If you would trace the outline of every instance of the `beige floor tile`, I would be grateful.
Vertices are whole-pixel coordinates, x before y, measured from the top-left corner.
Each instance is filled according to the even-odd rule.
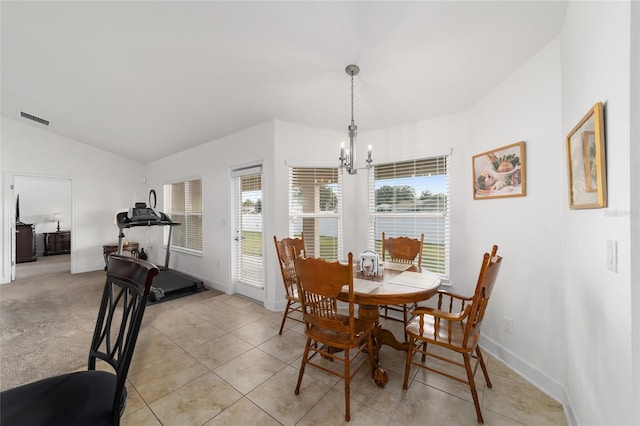
[[[349,422],[345,421],[345,414],[346,410],[344,393],[333,389],[313,407],[311,411],[302,418],[297,424],[297,426],[315,425],[365,425],[369,426],[380,425],[386,425],[389,420],[389,413],[385,413],[370,406],[360,403],[352,398],[350,402],[350,413],[351,419]]]
[[[305,369],[300,395],[294,394],[306,338],[304,324],[288,319],[282,335],[278,335],[283,312],[270,312],[260,305],[239,296],[223,295],[181,303],[175,310],[163,305],[141,332],[129,377],[129,401],[122,425],[250,425],[254,426],[289,425],[365,424],[370,425],[478,425],[469,387],[415,366],[411,369],[409,390],[402,390],[406,353],[384,346],[379,359],[391,378],[384,389],[378,388],[370,378],[367,363],[354,378],[351,390],[351,423],[344,422],[344,382],[336,377],[312,367]],[[485,352],[485,359],[494,388],[488,390],[480,368],[475,375],[486,425],[497,426],[544,425],[567,425],[561,405],[537,389],[500,361]],[[383,327],[392,331],[402,341],[402,322],[381,320]],[[341,370],[342,363],[316,358],[325,368]],[[456,370],[440,361],[429,359],[428,363]]]
[[[201,376],[209,371],[205,366],[183,350],[180,354],[168,358],[164,358],[162,363],[154,364],[157,368],[150,369],[146,368],[139,372],[129,375],[129,379],[143,399],[148,403],[150,403],[188,383],[197,377]]]
[[[163,425],[187,426],[192,425],[201,425],[217,415],[242,397],[242,395],[212,372],[199,377],[167,395],[157,400],[150,405],[151,409]]]
[[[278,335],[279,327],[277,324],[263,320],[259,320],[240,328],[239,328],[231,333],[255,346],[259,345],[264,342]]]
[[[130,414],[125,414],[121,419],[121,426],[161,426],[161,424],[149,408],[146,406]]]
[[[246,394],[285,367],[286,364],[274,357],[256,348],[248,351],[217,368],[213,371],[239,391]]]
[[[420,382],[414,381],[406,392],[401,402],[388,425],[415,425],[419,424],[436,425],[478,426],[474,404],[433,388]]]
[[[180,356],[184,351],[174,342],[158,330],[151,326],[144,329],[140,334],[130,366],[129,377],[140,374],[145,371],[153,372],[157,372],[168,359],[172,359]]]
[[[188,351],[191,355],[202,363],[211,370],[213,370],[229,361],[253,348],[252,345],[229,333],[198,346],[189,349]]]
[[[204,426],[234,426],[241,425],[264,426],[276,426],[281,424],[246,398],[242,398],[229,407],[206,424]]]
[[[284,330],[282,335],[276,335],[260,345],[259,348],[264,351],[289,364],[299,358],[306,343],[306,337],[290,330]]]
[[[285,425],[294,425],[301,418],[330,390],[330,386],[320,382],[310,380],[304,381],[301,387],[299,395],[295,395],[295,391],[298,375],[298,371],[292,367],[288,366],[261,384],[249,393],[246,397],[249,399],[279,422]]]
[[[493,388],[485,390],[483,404],[483,411],[490,411],[498,413],[526,424],[545,425],[566,425],[566,421],[561,404],[557,402],[536,388],[530,385],[520,378],[514,379],[496,375],[492,379]]]
[[[178,345],[184,349],[196,346],[211,340],[226,333],[226,331],[206,321],[194,314],[183,309],[175,309],[163,313],[154,320],[152,325],[168,337]]]
[[[395,410],[400,403],[403,393],[402,391],[403,377],[394,371],[388,372],[389,381],[384,388],[379,387],[371,376],[369,370],[368,364],[365,364],[362,368],[351,381],[351,399],[359,401],[363,404],[383,412],[389,413]],[[344,395],[344,383],[341,381],[333,387]]]
[[[143,408],[148,407],[142,398],[135,389],[135,387],[131,384],[129,380],[127,380],[126,388],[127,390],[127,397],[126,408],[123,416],[129,415],[127,414],[133,413]]]

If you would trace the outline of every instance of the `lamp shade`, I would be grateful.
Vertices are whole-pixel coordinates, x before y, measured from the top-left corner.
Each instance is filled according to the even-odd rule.
[[[62,220],[62,217],[60,213],[54,213],[53,217],[53,221],[56,222],[58,222]]]

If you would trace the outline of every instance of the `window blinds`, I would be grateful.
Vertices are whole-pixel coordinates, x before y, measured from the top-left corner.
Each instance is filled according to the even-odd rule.
[[[304,232],[307,255],[334,261],[338,259],[342,251],[342,221],[340,213],[342,209],[342,179],[337,168],[306,168],[290,167],[289,172],[289,211],[290,225],[289,236],[298,237]]]
[[[369,207],[370,217],[368,243],[369,248],[381,253],[381,232],[390,237],[404,236],[419,239],[422,232],[425,237],[422,265],[428,269],[441,274],[446,281],[449,274],[449,198],[448,155],[431,158],[377,165],[369,171]]]
[[[263,287],[263,252],[262,211],[262,176],[260,167],[233,171],[232,176],[236,176],[237,203],[237,226],[238,224],[236,275],[239,281],[259,287]]]
[[[163,186],[164,194],[164,212],[170,216],[172,220],[182,225],[172,227],[172,239],[171,243],[172,247],[177,247],[202,252],[202,184],[200,179],[187,181],[169,184]],[[168,227],[165,231],[165,239],[168,235]]]

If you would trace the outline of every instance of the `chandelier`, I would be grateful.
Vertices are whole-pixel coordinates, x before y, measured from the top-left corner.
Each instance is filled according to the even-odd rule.
[[[345,69],[346,73],[351,76],[351,122],[348,128],[349,144],[349,148],[345,150],[345,146],[344,142],[341,143],[340,156],[340,167],[346,169],[349,174],[357,174],[356,161],[356,149],[357,127],[354,120],[354,76],[358,74],[360,70],[358,66],[350,63]],[[368,147],[367,168],[371,167],[372,159],[372,148],[370,144]]]

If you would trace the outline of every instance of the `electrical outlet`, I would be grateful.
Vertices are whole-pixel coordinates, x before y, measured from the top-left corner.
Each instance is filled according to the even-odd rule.
[[[513,320],[510,318],[506,316],[504,318],[504,332],[508,334],[513,334]]]

